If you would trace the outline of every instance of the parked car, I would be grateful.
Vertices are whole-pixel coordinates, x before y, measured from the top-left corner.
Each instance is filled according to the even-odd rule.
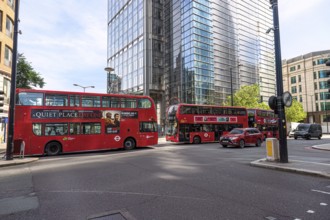
[[[294,133],[294,139],[301,138],[305,138],[306,140],[312,138],[316,138],[321,139],[322,135],[322,128],[320,124],[299,124],[297,127],[296,131]]]
[[[288,135],[289,139],[290,138],[294,137],[294,132],[297,130],[295,129],[294,129],[290,131]]]
[[[262,143],[263,139],[263,135],[258,129],[254,128],[233,128],[235,129],[231,130],[228,134],[224,135],[220,138],[219,142],[224,148],[228,146],[228,145],[237,146],[243,148],[247,145],[254,145],[258,147],[260,147]]]

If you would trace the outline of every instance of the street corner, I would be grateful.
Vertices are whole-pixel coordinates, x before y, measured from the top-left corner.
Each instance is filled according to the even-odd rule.
[[[315,145],[311,147],[314,149],[322,150],[329,151],[330,151],[330,144],[325,144],[321,145]]]
[[[6,160],[5,157],[2,157],[1,161],[0,159],[0,167],[5,167],[19,165],[35,162],[39,160],[40,159],[35,157],[19,158],[15,158],[12,160]]]
[[[304,161],[296,160],[291,160],[290,159],[288,163],[282,163],[278,161],[275,161],[267,160],[267,158],[262,158],[264,159],[261,159],[250,162],[251,167],[252,166],[265,168],[277,170],[289,172],[299,173],[304,174],[330,178],[330,164],[326,163],[320,163]]]

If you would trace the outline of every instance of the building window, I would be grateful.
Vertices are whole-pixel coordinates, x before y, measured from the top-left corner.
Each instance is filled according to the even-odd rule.
[[[320,71],[318,71],[319,78],[328,78],[328,73],[327,75],[326,71],[322,70]]]
[[[297,101],[297,96],[292,96],[292,99]]]
[[[5,57],[4,64],[7,66],[11,67],[12,63],[12,50],[7,46],[5,46]]]
[[[299,64],[297,67],[298,70],[301,68]]]
[[[294,87],[291,87],[291,93],[293,94],[297,93],[297,89],[296,86],[292,86]],[[296,96],[296,98],[297,98],[297,97]]]
[[[3,13],[0,9],[0,32],[2,32],[2,22],[3,18],[2,20],[3,14]]]
[[[316,101],[318,101],[318,93],[316,93],[314,94],[315,100]]]
[[[295,84],[296,82],[296,76],[292,77],[291,78],[291,84]]]
[[[296,70],[296,67],[294,66],[292,67],[290,67],[290,72],[292,72]]]
[[[14,23],[7,15],[6,20],[6,35],[11,38],[13,38],[13,33],[14,27],[13,23]]]
[[[313,60],[313,66],[317,65],[316,64],[315,60],[314,62]]]
[[[313,74],[314,75],[314,79],[317,79],[317,75],[315,71]]]
[[[328,81],[322,81],[320,82],[319,83],[319,89],[326,89],[330,88],[327,82]]]
[[[301,82],[301,75],[298,75],[298,82]]]
[[[320,100],[329,100],[330,98],[330,94],[327,92],[321,92],[320,95]]]
[[[303,86],[299,85],[299,90],[300,94],[302,91],[302,87]]]
[[[14,0],[7,0],[7,3],[13,10],[14,6]]]
[[[302,102],[303,102],[302,97],[302,95],[299,96],[299,101]]]
[[[317,84],[318,83],[314,82],[314,90],[317,90]]]

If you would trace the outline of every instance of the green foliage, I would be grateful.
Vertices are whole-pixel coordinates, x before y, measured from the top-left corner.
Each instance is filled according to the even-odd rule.
[[[298,122],[303,120],[307,117],[307,113],[303,110],[303,107],[301,103],[294,99],[293,98],[292,106],[288,108],[286,106],[285,109],[286,121],[289,122]]]
[[[23,88],[32,89],[30,88],[39,86],[42,89],[45,84],[44,80],[40,75],[40,74],[35,71],[29,62],[28,63],[23,55],[24,54],[18,54],[17,72],[16,85],[17,88]]]
[[[236,91],[233,96],[234,96],[234,100],[233,102],[234,106],[243,106],[249,108],[268,109],[270,109],[268,105],[269,104],[263,103],[265,102],[260,102],[260,92],[259,85],[257,84],[252,84],[254,85],[250,85],[242,86],[240,90]],[[230,106],[231,104],[231,96],[228,96],[225,102],[224,103],[225,106]]]

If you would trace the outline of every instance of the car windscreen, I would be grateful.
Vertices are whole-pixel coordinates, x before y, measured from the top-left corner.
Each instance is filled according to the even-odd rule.
[[[230,131],[230,134],[243,134],[243,130],[236,129],[232,129],[234,130]]]
[[[310,126],[308,125],[299,125],[296,130],[299,131],[308,131]]]

